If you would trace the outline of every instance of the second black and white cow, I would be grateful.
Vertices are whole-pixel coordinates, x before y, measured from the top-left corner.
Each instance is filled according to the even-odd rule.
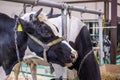
[[[18,24],[16,25],[21,25],[23,30],[22,32],[17,32],[17,44],[16,42],[18,49],[19,53],[19,57],[21,61],[22,60],[24,55],[24,53],[27,47],[28,46],[31,51],[37,53],[35,54],[43,58],[43,50],[44,48],[36,42],[36,39],[39,43],[39,40],[46,44],[59,38],[60,37],[56,35],[48,25],[43,22],[38,22],[41,24],[33,24],[29,22],[23,20],[19,18],[15,19],[11,18],[8,16],[4,14],[0,13],[0,72],[1,80],[6,80],[6,79],[12,70],[12,69],[14,66],[18,61],[17,55],[16,51],[15,40],[14,40],[16,36],[15,37],[15,32],[14,30],[16,22]],[[73,59],[75,59],[76,58],[71,59],[71,55],[75,55],[76,54],[72,53],[73,50],[76,51],[70,47],[65,41],[60,41],[60,42],[55,44],[52,46],[46,51],[47,55],[47,60],[51,62],[59,64],[63,66],[65,66],[66,63],[71,63]],[[30,34],[33,37],[35,37],[35,40],[30,37]],[[48,37],[44,37],[45,35]],[[42,36],[43,34],[44,36]],[[57,55],[56,53],[57,51]]]
[[[101,80],[99,68],[99,66],[93,53],[92,49],[92,45],[90,37],[90,34],[88,30],[86,25],[79,19],[73,16],[67,16],[67,41],[69,41],[69,42],[74,49],[78,51],[78,56],[77,60],[72,64],[74,65],[70,67],[70,69],[74,69],[78,72],[77,73],[80,80]],[[54,18],[52,18],[52,17],[48,20],[55,25],[56,25],[59,30],[59,35],[63,36],[62,35],[62,26],[61,22],[62,24],[61,16]],[[59,76],[62,76],[63,72],[62,74]]]

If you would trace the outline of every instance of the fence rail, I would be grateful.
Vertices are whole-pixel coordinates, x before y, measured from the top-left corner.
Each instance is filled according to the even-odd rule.
[[[100,15],[98,14],[103,14],[103,12],[90,9],[86,8],[87,7],[82,8],[77,6],[73,6],[69,4],[62,3],[58,3],[53,1],[50,1],[46,0],[48,1],[44,0],[1,0],[4,1],[8,1],[13,2],[24,3],[28,4],[37,5],[44,6],[57,8],[62,9],[66,8],[73,11],[77,11],[87,13],[96,14]]]

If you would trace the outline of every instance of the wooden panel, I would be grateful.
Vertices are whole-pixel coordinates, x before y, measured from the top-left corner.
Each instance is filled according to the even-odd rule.
[[[116,64],[116,60],[117,48],[117,0],[112,0],[111,5],[111,26],[116,26],[116,28],[112,29],[111,30],[111,45],[110,56],[111,62],[112,64]]]

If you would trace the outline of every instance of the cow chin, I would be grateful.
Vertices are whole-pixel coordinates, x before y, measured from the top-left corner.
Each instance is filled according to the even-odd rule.
[[[65,63],[65,64],[66,67],[70,67],[74,64],[70,63]]]

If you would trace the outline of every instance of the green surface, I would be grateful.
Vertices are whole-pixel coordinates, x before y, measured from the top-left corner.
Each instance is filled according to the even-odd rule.
[[[120,65],[120,56],[119,54],[116,58],[116,64],[119,65]]]

